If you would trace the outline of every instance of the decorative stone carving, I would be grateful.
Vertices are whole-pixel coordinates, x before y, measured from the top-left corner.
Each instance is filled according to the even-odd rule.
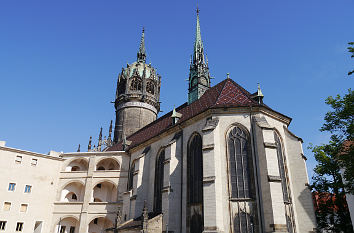
[[[213,118],[210,118],[206,120],[206,123],[203,129],[202,130],[203,132],[210,131],[214,130],[217,126],[219,122],[219,119],[217,118],[211,119]]]

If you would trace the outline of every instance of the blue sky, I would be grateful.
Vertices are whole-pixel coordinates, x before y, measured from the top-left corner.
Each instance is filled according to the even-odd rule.
[[[7,146],[44,153],[52,150],[68,152],[76,150],[79,143],[86,150],[89,136],[97,139],[100,126],[107,133],[110,120],[114,120],[114,107],[110,102],[114,100],[117,76],[123,66],[135,60],[142,27],[146,29],[147,60],[156,68],[162,77],[161,100],[164,113],[187,101],[187,83],[189,58],[192,52],[195,32],[195,10],[197,2],[184,0],[176,1],[157,0],[153,1],[115,1],[111,0],[99,1],[10,1],[2,0],[0,4],[0,95],[1,102],[0,121],[0,140],[7,140]],[[346,74],[354,65],[346,49],[348,41],[354,41],[354,0],[310,0],[287,1],[281,0],[225,1],[199,0],[202,39],[208,56],[211,74],[215,77],[213,84],[220,82],[230,73],[230,77],[252,93],[260,82],[265,97],[264,102],[276,110],[293,118],[289,129],[304,139],[304,149],[310,171],[314,165],[313,155],[306,148],[309,143],[319,144],[327,141],[330,135],[319,132],[325,114],[329,109],[324,102],[326,96],[346,93],[347,88],[353,87],[353,78],[348,78]]]

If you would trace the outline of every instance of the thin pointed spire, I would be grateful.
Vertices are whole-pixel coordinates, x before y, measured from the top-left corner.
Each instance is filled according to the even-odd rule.
[[[197,61],[202,61],[200,62],[204,63],[203,42],[202,44],[201,34],[200,26],[199,13],[199,9],[198,7],[196,11],[197,15],[196,29],[196,33],[194,47],[194,55],[193,53],[194,58],[194,62]]]
[[[102,139],[102,128],[101,126],[100,130],[98,142],[97,150],[100,151],[101,151]]]
[[[260,87],[260,83],[258,83],[257,96],[261,97],[265,97],[264,96],[262,92]]]
[[[80,143],[78,146],[77,152],[80,152]]]
[[[146,56],[145,43],[145,30],[143,27],[142,32],[141,41],[140,43],[139,50],[137,54],[137,61],[140,62],[144,62],[145,64],[146,60]]]
[[[108,140],[112,141],[111,140],[112,128],[112,119],[110,122],[109,133]]]
[[[92,136],[90,136],[88,147],[88,151],[92,151],[91,150]]]

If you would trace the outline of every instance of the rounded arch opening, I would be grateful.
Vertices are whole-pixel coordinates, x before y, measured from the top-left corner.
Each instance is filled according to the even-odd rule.
[[[88,163],[87,159],[83,158],[77,158],[79,159],[74,159],[68,163],[69,164],[65,167],[65,171],[87,171],[88,169]]]
[[[103,159],[102,159],[97,163],[96,168],[97,171],[110,170],[120,170],[120,165],[117,160],[116,160],[112,158],[105,158]]]
[[[64,202],[79,202],[83,201],[84,190],[84,186],[81,182],[75,181],[74,181],[65,185],[61,192],[60,199],[59,201]]]
[[[109,218],[100,216],[94,218],[90,221],[89,226],[88,232],[91,233],[106,232],[106,229],[112,228],[113,227],[113,223],[112,222]]]
[[[73,217],[66,217],[59,219],[55,227],[55,232],[66,233],[78,233],[79,231],[79,222],[77,218]]]
[[[117,185],[110,181],[103,181],[96,183],[93,189],[92,196],[92,201],[95,202],[116,202],[117,200]]]

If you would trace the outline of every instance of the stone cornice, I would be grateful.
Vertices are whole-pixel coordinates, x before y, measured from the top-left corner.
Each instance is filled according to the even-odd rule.
[[[25,154],[27,155],[39,157],[49,159],[60,161],[64,161],[64,159],[60,157],[56,157],[48,155],[38,153],[34,152],[27,151],[14,148],[8,147],[1,147],[0,145],[0,150],[12,152],[16,153]],[[61,156],[64,154],[59,155]]]

